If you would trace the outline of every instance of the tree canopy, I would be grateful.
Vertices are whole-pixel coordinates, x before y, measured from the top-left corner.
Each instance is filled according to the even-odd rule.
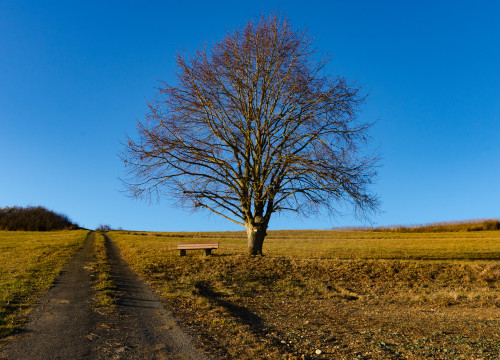
[[[257,21],[250,21],[242,28],[228,34],[211,48],[204,47],[191,56],[177,56],[177,84],[162,82],[156,98],[149,103],[149,111],[144,121],[138,123],[139,140],[128,139],[123,157],[132,177],[126,182],[133,197],[169,196],[182,206],[198,209],[205,209],[247,228],[249,254],[262,254],[262,246],[272,214],[287,211],[305,214],[316,213],[321,206],[334,213],[338,203],[350,203],[360,215],[377,209],[378,199],[368,188],[374,179],[377,160],[366,148],[370,123],[359,122],[356,115],[366,98],[361,92],[360,87],[341,76],[332,76],[325,71],[330,59],[320,59],[308,33],[294,30],[288,20],[275,16],[263,16]]]

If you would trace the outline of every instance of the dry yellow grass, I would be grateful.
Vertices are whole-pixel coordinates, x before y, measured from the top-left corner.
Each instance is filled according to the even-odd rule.
[[[111,232],[107,234],[120,246],[124,256],[134,269],[150,282],[161,297],[191,329],[199,335],[200,342],[220,359],[341,359],[345,358],[376,359],[402,358],[413,359],[435,358],[439,359],[472,358],[480,353],[483,358],[494,358],[500,351],[500,337],[498,333],[500,298],[500,232],[413,233],[341,231],[271,231],[264,245],[266,257],[249,257],[245,255],[246,245],[244,232],[185,233]],[[180,257],[176,247],[177,242],[218,239],[221,247],[214,251],[215,256],[205,257],[202,251],[190,251],[186,257]]]
[[[116,296],[115,292],[116,288],[114,281],[111,275],[111,267],[108,261],[105,235],[101,232],[97,230],[94,234],[93,253],[95,257],[95,260],[92,265],[93,271],[93,276],[94,288],[96,291],[95,299],[95,304],[98,309],[102,311],[110,311],[116,307]]]
[[[14,232],[0,231],[0,337],[8,335],[17,329],[30,307],[34,305],[41,295],[48,289],[59,274],[62,267],[66,264],[68,260],[83,243],[89,231],[83,230],[75,230],[73,231],[36,232],[26,232],[22,231]]]
[[[299,230],[297,231],[270,231],[264,243],[264,253],[268,256],[277,257],[312,258],[355,259],[433,259],[456,260],[500,260],[500,231],[463,232],[423,233],[406,233],[371,231],[339,231]],[[120,239],[127,239],[127,247],[134,248],[141,252],[156,251],[162,252],[162,256],[178,254],[175,249],[178,242],[187,241],[218,240],[220,244],[220,250],[214,251],[221,255],[237,255],[246,253],[246,232],[177,232],[173,233],[123,232],[112,232]],[[149,246],[141,246],[144,241]]]

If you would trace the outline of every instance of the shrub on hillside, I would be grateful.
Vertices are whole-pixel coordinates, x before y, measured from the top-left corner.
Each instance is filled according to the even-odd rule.
[[[112,230],[111,226],[107,224],[100,224],[96,229],[96,231],[108,231]]]
[[[6,207],[0,210],[0,230],[23,231],[45,231],[69,229],[77,229],[78,225],[71,222],[71,220],[65,215],[53,212],[43,207],[39,206],[37,207],[28,207],[24,208],[20,207]]]
[[[500,230],[500,220],[488,220],[483,223],[484,230]]]

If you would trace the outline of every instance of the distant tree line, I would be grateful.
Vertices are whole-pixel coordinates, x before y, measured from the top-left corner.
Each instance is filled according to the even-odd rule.
[[[480,220],[448,222],[444,222],[438,223],[407,227],[403,226],[390,230],[401,232],[447,232],[470,231],[489,231],[500,230],[500,220],[493,219],[491,220]]]
[[[407,226],[399,225],[376,227],[365,227],[361,226],[357,227],[343,227],[335,228],[332,230],[347,231],[380,231],[403,232],[455,232],[464,231],[468,232],[473,231],[491,231],[500,230],[500,220],[496,219],[490,219],[486,220],[473,220],[465,221],[439,222],[430,224],[414,225]]]
[[[21,231],[45,231],[71,229],[79,229],[78,225],[74,223],[65,215],[57,213],[40,206],[36,207],[28,207],[24,208],[20,207],[5,207],[0,210],[0,230]]]

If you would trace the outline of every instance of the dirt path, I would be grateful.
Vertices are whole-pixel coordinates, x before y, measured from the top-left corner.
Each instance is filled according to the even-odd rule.
[[[106,239],[111,271],[120,296],[116,310],[109,314],[100,314],[92,309],[94,292],[91,281],[91,272],[88,265],[93,259],[92,251],[93,237],[92,232],[88,237],[83,247],[70,262],[54,285],[31,314],[24,332],[10,343],[4,350],[0,358],[5,359],[148,359],[206,359],[205,356],[196,351],[189,336],[182,332],[169,312],[165,309],[139,277],[133,273],[121,257],[118,249],[110,240]]]

